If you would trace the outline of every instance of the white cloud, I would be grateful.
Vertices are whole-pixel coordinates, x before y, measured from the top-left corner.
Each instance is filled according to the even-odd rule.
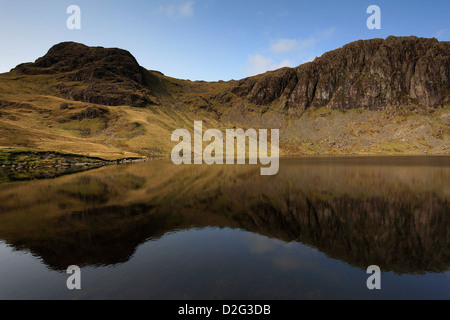
[[[275,42],[271,44],[270,49],[272,52],[281,54],[288,53],[296,51],[304,50],[312,47],[321,40],[318,38],[311,38],[309,39],[302,40],[292,39],[279,39],[275,41]]]
[[[277,39],[270,44],[269,48],[265,50],[266,54],[263,55],[259,53],[249,56],[249,66],[246,71],[249,76],[254,75],[277,69],[283,67],[291,67],[312,61],[316,56],[314,51],[316,45],[320,42],[325,40],[330,37],[335,33],[336,29],[334,26],[317,32],[307,39],[295,39],[281,38]],[[282,61],[280,62],[273,62],[275,61]]]
[[[284,67],[293,67],[293,63],[288,59],[284,59],[281,63],[273,65],[275,68],[273,69],[278,69]]]
[[[254,75],[258,74],[263,73],[268,70],[269,70],[271,63],[272,65],[272,60],[263,56],[259,54],[254,55],[249,57],[250,65],[247,70],[248,75]]]
[[[194,2],[192,1],[188,1],[178,4],[173,4],[166,7],[160,7],[159,10],[160,13],[164,14],[169,17],[174,18],[186,17],[190,17],[194,15]]]
[[[293,63],[288,59],[283,59],[280,63],[276,63],[270,58],[264,56],[260,54],[256,54],[249,57],[250,65],[247,69],[247,75],[255,75],[263,73],[267,71],[275,70],[284,67],[292,67]]]
[[[330,37],[333,35],[336,29],[335,26],[327,29],[319,31],[313,36],[307,39],[278,39],[270,45],[270,50],[275,53],[288,53],[294,51],[298,51],[310,48],[316,45],[317,43]]]
[[[434,36],[435,38],[439,38],[440,37],[446,33],[447,33],[448,30],[446,29],[442,29],[437,32],[436,33]]]

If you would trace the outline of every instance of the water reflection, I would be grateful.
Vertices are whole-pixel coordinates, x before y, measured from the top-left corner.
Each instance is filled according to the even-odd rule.
[[[404,273],[444,272],[448,269],[450,260],[449,232],[450,158],[446,157],[397,158],[353,158],[282,159],[277,176],[260,176],[258,166],[175,166],[169,161],[157,161],[126,166],[111,166],[50,180],[0,184],[0,238],[17,250],[29,250],[53,270],[65,270],[68,265],[91,266],[112,265],[128,261],[139,245],[173,231],[209,227],[239,229],[281,240],[285,243],[299,242],[316,248],[328,256],[362,268],[376,263],[385,271]],[[263,236],[249,241],[250,253],[264,254],[274,251],[273,242]],[[281,256],[274,258],[273,263],[286,271],[298,267],[299,260]]]

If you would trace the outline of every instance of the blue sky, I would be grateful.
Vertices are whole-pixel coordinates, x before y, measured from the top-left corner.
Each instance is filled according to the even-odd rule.
[[[7,0],[0,0],[0,37],[1,41],[0,60],[0,72],[6,72],[21,62],[33,61],[45,54],[52,45],[64,41],[76,41],[92,46],[117,47],[130,51],[142,66],[151,70],[158,70],[169,76],[184,79],[212,81],[238,79],[283,66],[296,66],[311,60],[327,51],[332,50],[359,39],[384,38],[390,35],[403,36],[435,37],[442,41],[450,41],[450,0],[427,1],[333,0],[324,1],[280,0],[276,1],[256,0],[131,0],[127,1],[105,0]],[[66,21],[69,16],[66,12],[68,5],[78,5],[81,10],[81,30],[69,30],[66,26]],[[381,30],[369,30],[365,24],[370,15],[365,12],[370,5],[378,5],[381,10]]]

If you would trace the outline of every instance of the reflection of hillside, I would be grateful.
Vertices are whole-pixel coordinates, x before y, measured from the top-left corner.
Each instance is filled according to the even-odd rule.
[[[155,162],[130,166],[114,166],[50,180],[0,185],[0,238],[18,249],[27,249],[39,256],[52,268],[65,269],[69,264],[88,265],[112,264],[127,261],[140,243],[175,230],[209,226],[239,228],[288,241],[298,241],[315,247],[330,256],[360,267],[377,264],[383,269],[403,273],[415,273],[447,270],[450,261],[449,242],[450,216],[448,206],[449,190],[445,189],[450,173],[445,157],[434,161],[445,166],[397,166],[365,165],[350,161],[345,164],[327,161],[289,159],[282,161],[279,175],[272,177],[259,176],[259,168],[247,166],[175,166],[169,162]]]

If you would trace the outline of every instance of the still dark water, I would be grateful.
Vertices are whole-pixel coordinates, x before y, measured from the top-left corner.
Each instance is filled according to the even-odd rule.
[[[0,184],[0,299],[450,299],[450,157],[373,157],[369,158],[322,158],[282,159],[277,176],[260,176],[259,166],[175,166],[169,160],[122,166],[110,166],[53,179]],[[66,288],[66,268],[77,264],[81,269],[81,291],[71,291]],[[368,290],[366,268],[377,264],[381,269],[381,290]]]

